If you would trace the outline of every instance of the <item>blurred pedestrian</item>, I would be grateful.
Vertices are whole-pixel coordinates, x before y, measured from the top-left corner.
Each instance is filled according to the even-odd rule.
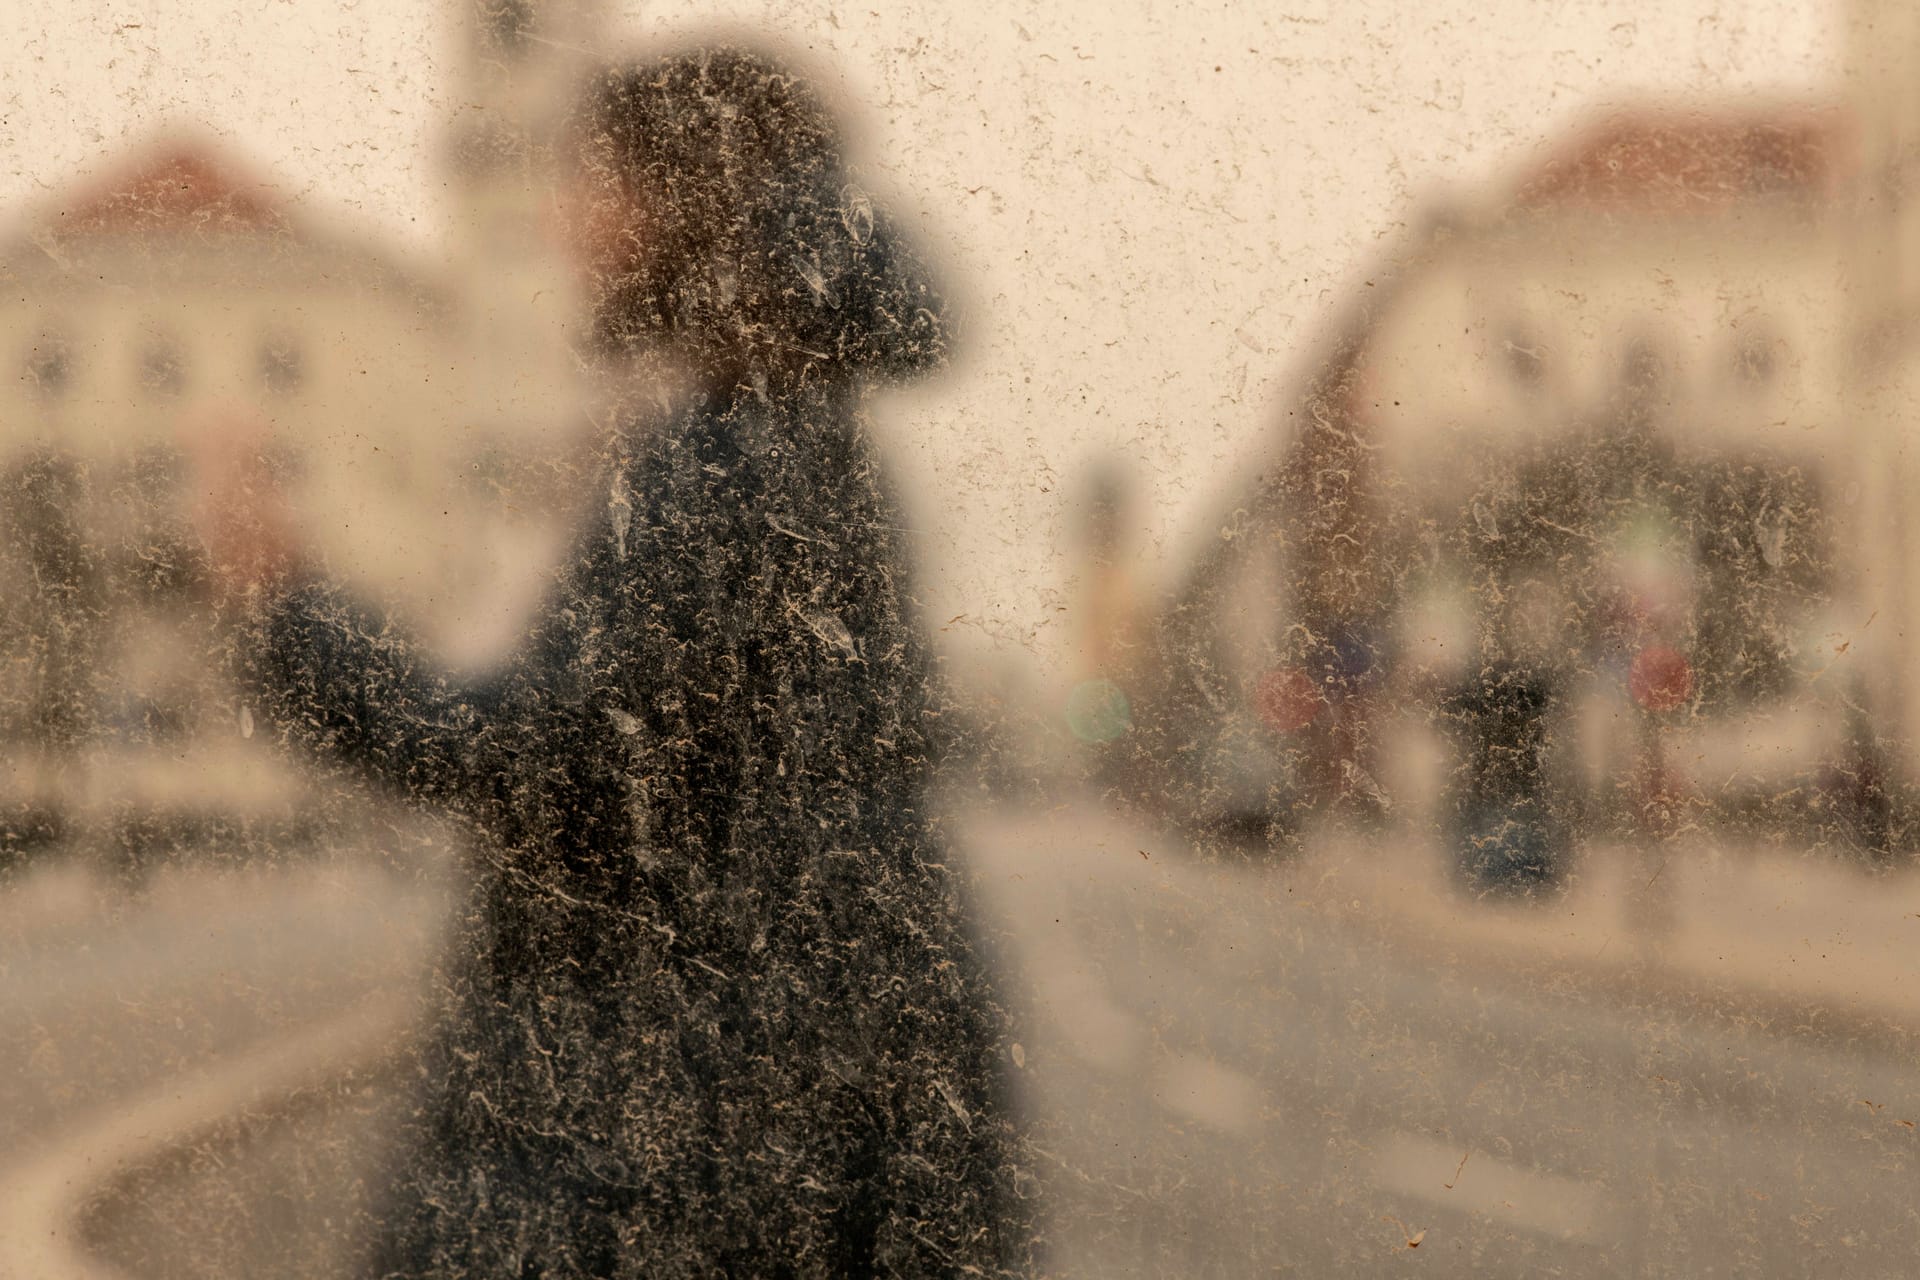
[[[205,533],[230,585],[256,600],[247,654],[259,692],[288,734],[466,816],[480,851],[476,912],[464,931],[448,1016],[428,1045],[420,1131],[385,1219],[378,1274],[414,1276],[817,1276],[1015,1274],[1031,1269],[1033,1229],[1019,1139],[1003,1084],[1011,1044],[927,801],[937,706],[927,645],[903,583],[908,548],[857,406],[864,383],[936,368],[946,355],[946,311],[917,260],[845,170],[837,126],[809,88],[771,57],[731,47],[694,50],[593,76],[573,120],[562,222],[593,287],[596,349],[605,357],[664,346],[699,388],[670,426],[626,433],[576,557],[517,658],[483,687],[452,686],[384,622],[301,565],[271,487],[214,474]]]

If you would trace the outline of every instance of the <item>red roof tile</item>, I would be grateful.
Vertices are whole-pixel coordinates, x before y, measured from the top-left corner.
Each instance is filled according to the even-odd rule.
[[[287,231],[290,221],[278,203],[272,185],[217,157],[208,146],[192,140],[173,140],[139,152],[128,164],[54,201],[41,215],[50,229],[61,236],[165,231],[189,233],[254,233]]]
[[[1769,110],[1685,109],[1646,110],[1611,114],[1592,127],[1575,134],[1570,144],[1518,184],[1514,203],[1521,208],[1583,206],[1611,211],[1658,214],[1719,213],[1735,202],[1770,196],[1829,198],[1857,166],[1857,138],[1851,119],[1837,109],[1802,106]]]

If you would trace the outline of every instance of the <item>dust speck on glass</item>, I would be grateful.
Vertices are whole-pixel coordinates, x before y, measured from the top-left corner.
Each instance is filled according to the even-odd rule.
[[[619,1277],[1892,1276],[1910,1274],[1920,1188],[1920,593],[1919,272],[1920,12],[1889,0],[1441,1],[1011,5],[445,0],[354,6],[152,0],[111,12],[0,14],[14,57],[0,152],[0,1276]]]

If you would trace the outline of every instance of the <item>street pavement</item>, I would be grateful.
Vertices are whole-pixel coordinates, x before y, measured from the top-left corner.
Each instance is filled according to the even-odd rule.
[[[1405,1269],[1446,1276],[1896,1276],[1912,1274],[1920,1073],[1894,998],[1870,998],[1896,962],[1885,933],[1920,890],[1909,877],[1861,877],[1840,867],[1696,849],[1596,851],[1566,897],[1526,907],[1470,901],[1445,883],[1438,851],[1411,837],[1322,837],[1297,859],[1224,861],[1201,856],[1144,820],[1081,802],[966,824],[965,837],[989,911],[1030,1002],[1028,1074],[1050,1152],[1060,1272],[1076,1276],[1370,1276]],[[1636,886],[1667,858],[1674,893],[1649,900]]]
[[[1198,852],[1145,817],[1075,795],[1053,808],[1011,808],[983,794],[955,801],[950,826],[981,924],[1020,1016],[1018,1064],[1050,1220],[1052,1272],[1073,1277],[1179,1276],[1903,1276],[1912,1274],[1920,1169],[1920,1084],[1901,946],[1920,884],[1802,856],[1687,845],[1592,850],[1563,898],[1505,906],[1465,899],[1441,872],[1440,851],[1412,835],[1322,835],[1299,857],[1223,859]],[[445,882],[336,860],[253,872],[183,872],[131,893],[52,873],[0,893],[0,1154],[45,1150],[186,1075],[320,1025],[370,995],[418,984],[447,918]],[[231,1139],[202,1139],[150,1177],[112,1183],[88,1215],[90,1248],[125,1275],[343,1276],[405,1087],[398,1076],[363,1076]]]
[[[191,1089],[226,1088],[236,1115],[260,1103],[245,1080],[222,1071],[383,997],[405,1001],[420,988],[447,912],[447,886],[440,876],[410,873],[351,849],[292,856],[270,868],[175,865],[137,886],[104,873],[84,853],[49,861],[17,877],[0,894],[0,1189],[0,1276],[64,1280],[47,1269],[94,1255],[132,1265],[96,1274],[221,1274],[190,1263],[225,1256],[235,1227],[269,1223],[260,1185],[239,1215],[231,1201],[145,1236],[125,1230],[136,1217],[120,1179],[150,1171],[118,1167],[111,1153],[167,1141],[141,1130],[179,1112],[176,1102]],[[69,1224],[16,1222],[23,1206],[64,1203],[82,1239],[46,1240]],[[174,1153],[182,1168],[222,1161],[222,1142]],[[329,1197],[350,1203],[352,1187],[303,1188],[316,1207]],[[170,1169],[146,1188],[180,1182],[179,1170]],[[38,1187],[35,1178],[56,1178],[73,1185]],[[323,1059],[331,1046],[320,1042],[307,1051]]]

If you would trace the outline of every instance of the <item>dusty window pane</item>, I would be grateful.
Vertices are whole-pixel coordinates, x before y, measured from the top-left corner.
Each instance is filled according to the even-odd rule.
[[[1370,1276],[1406,1266],[1458,1276],[1907,1275],[1917,1158],[1914,622],[1915,14],[1887,0],[1249,5],[1212,0],[1055,7],[480,0],[250,6],[157,0],[108,13],[8,12],[10,126],[0,132],[0,1006],[0,1273],[36,1276]]]
[[[72,377],[72,354],[63,339],[44,335],[29,351],[26,361],[27,378],[34,389],[43,395],[57,396],[67,389]]]
[[[263,341],[259,349],[258,362],[260,380],[268,393],[284,395],[299,390],[304,380],[302,345],[297,339],[287,336],[277,336]]]
[[[140,376],[142,386],[149,392],[163,394],[178,394],[186,385],[185,358],[177,344],[165,339],[158,339],[149,344],[141,357]]]

